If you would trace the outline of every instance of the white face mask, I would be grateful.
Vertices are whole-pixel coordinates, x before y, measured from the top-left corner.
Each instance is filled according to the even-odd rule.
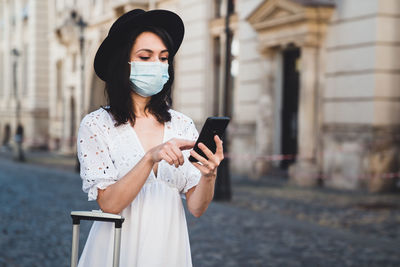
[[[144,97],[148,97],[156,94],[160,92],[163,88],[165,84],[169,79],[168,69],[169,65],[167,63],[155,62],[149,62],[134,61],[130,62],[131,66],[130,79],[134,86],[134,91],[138,94]]]

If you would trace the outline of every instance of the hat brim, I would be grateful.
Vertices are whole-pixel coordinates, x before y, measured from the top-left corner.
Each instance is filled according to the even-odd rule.
[[[176,14],[167,10],[153,10],[149,11],[137,10],[133,10],[123,15],[113,24],[107,37],[104,39],[96,53],[94,61],[94,68],[96,73],[102,81],[107,81],[107,71],[109,60],[113,56],[113,52],[117,49],[120,42],[123,41],[123,37],[130,33],[135,28],[143,26],[153,26],[162,28],[168,32],[172,39],[173,43],[173,51],[169,51],[171,56],[175,55],[179,48],[182,42],[184,34],[184,24],[180,17]],[[113,26],[121,19],[125,20],[117,26]],[[136,15],[132,13],[136,11]]]

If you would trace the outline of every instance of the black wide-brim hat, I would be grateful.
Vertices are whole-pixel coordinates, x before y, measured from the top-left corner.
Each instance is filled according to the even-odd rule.
[[[167,10],[155,10],[145,11],[141,9],[134,9],[122,15],[113,23],[106,38],[104,39],[96,53],[94,61],[94,69],[99,78],[106,82],[107,78],[107,71],[110,58],[114,55],[114,51],[118,50],[121,42],[128,41],[126,38],[132,30],[138,27],[153,26],[163,28],[171,36],[173,43],[173,51],[169,51],[170,56],[174,56],[178,50],[182,42],[184,34],[184,24],[180,17],[176,14]]]

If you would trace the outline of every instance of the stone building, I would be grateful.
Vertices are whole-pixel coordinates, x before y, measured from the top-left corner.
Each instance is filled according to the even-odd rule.
[[[18,125],[22,126],[24,137],[24,143],[26,147],[46,147],[48,140],[48,99],[49,86],[48,81],[49,61],[49,50],[47,38],[48,34],[47,6],[48,0],[1,0],[0,5],[0,135],[1,145],[10,145],[14,142],[14,138]]]
[[[400,35],[396,30],[400,25],[400,2],[396,0],[249,0],[233,1],[233,13],[230,17],[230,36],[227,40],[225,30],[226,0],[117,0],[98,0],[82,1],[64,0],[48,1],[0,1],[1,20],[0,59],[4,71],[0,71],[0,117],[1,137],[7,123],[14,127],[11,110],[13,110],[12,56],[10,52],[20,33],[21,25],[14,30],[10,29],[10,9],[21,10],[11,4],[22,7],[29,2],[28,31],[39,31],[34,26],[46,22],[45,9],[49,10],[47,42],[33,35],[34,45],[29,47],[29,69],[38,73],[27,75],[34,82],[46,72],[49,83],[29,83],[29,96],[31,106],[48,114],[48,125],[31,123],[35,138],[48,141],[50,148],[65,153],[74,153],[77,127],[83,115],[105,103],[103,82],[96,77],[93,68],[93,58],[99,45],[106,35],[111,24],[119,15],[133,8],[160,8],[175,11],[182,17],[186,28],[185,38],[176,58],[176,77],[173,94],[174,108],[192,117],[199,129],[207,116],[223,115],[226,109],[231,112],[232,120],[228,132],[232,173],[259,179],[276,168],[288,169],[292,182],[304,185],[314,185],[322,182],[325,186],[353,189],[368,185],[372,191],[394,187],[395,179],[381,179],[382,174],[397,172],[399,167],[399,119],[395,114],[400,111],[400,60]],[[228,41],[230,47],[229,96],[224,90],[225,47]]]
[[[314,185],[320,176],[326,186],[353,189],[368,184],[371,190],[384,190],[394,186],[395,179],[382,179],[382,174],[398,172],[399,164],[399,119],[396,115],[400,107],[398,87],[400,83],[399,46],[400,36],[395,30],[400,24],[400,2],[392,0],[368,0],[364,1],[350,0],[280,0],[252,1],[241,1],[239,10],[243,10],[239,24],[239,38],[244,41],[239,56],[253,54],[253,58],[245,63],[240,62],[240,80],[236,87],[237,93],[248,90],[246,85],[250,76],[258,90],[252,106],[258,110],[245,116],[252,119],[256,129],[255,148],[256,154],[296,154],[297,161],[290,167],[290,176],[296,183]],[[265,164],[259,164],[263,167],[255,170],[264,172]]]
[[[398,46],[399,36],[394,30],[399,24],[400,5],[399,1],[356,1],[352,0],[334,1],[294,1],[278,0],[263,2],[250,12],[246,19],[254,30],[258,49],[267,59],[266,65],[273,66],[270,70],[272,85],[265,93],[275,105],[271,105],[271,113],[279,116],[279,105],[284,105],[280,116],[285,116],[285,79],[291,70],[290,64],[296,64],[298,85],[289,85],[289,90],[298,89],[298,106],[296,123],[298,158],[295,164],[291,166],[291,176],[297,183],[314,184],[319,173],[326,185],[349,189],[361,186],[367,180],[359,178],[369,178],[371,190],[377,190],[392,186],[395,179],[382,179],[380,174],[397,172],[399,164],[397,139],[399,122],[393,114],[400,108],[396,89],[399,85],[399,64],[395,59],[399,54]],[[279,136],[278,127],[270,127],[275,129],[272,135]],[[281,147],[280,151],[275,148],[275,153],[286,153]],[[295,50],[296,62],[291,61]],[[277,146],[276,137],[272,137],[273,143]],[[282,102],[276,99],[282,96]],[[279,122],[276,118],[272,121]],[[283,131],[280,136],[285,136]]]

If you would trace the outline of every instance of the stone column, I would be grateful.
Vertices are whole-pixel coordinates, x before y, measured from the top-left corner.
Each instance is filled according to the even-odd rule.
[[[303,46],[301,49],[300,78],[298,125],[298,153],[296,163],[291,166],[289,170],[291,181],[298,185],[309,186],[313,186],[317,184],[318,173],[318,168],[316,162],[317,132],[317,98],[316,100],[318,69],[317,71],[318,47]]]
[[[257,103],[256,126],[256,130],[255,134],[256,138],[256,155],[270,155],[272,150],[272,132],[273,127],[272,122],[273,111],[272,90],[275,84],[275,72],[277,56],[273,51],[269,51],[265,54],[264,71],[266,73]],[[254,174],[255,178],[259,178],[264,175],[266,175],[271,166],[269,161],[265,159],[256,159],[254,162]]]

